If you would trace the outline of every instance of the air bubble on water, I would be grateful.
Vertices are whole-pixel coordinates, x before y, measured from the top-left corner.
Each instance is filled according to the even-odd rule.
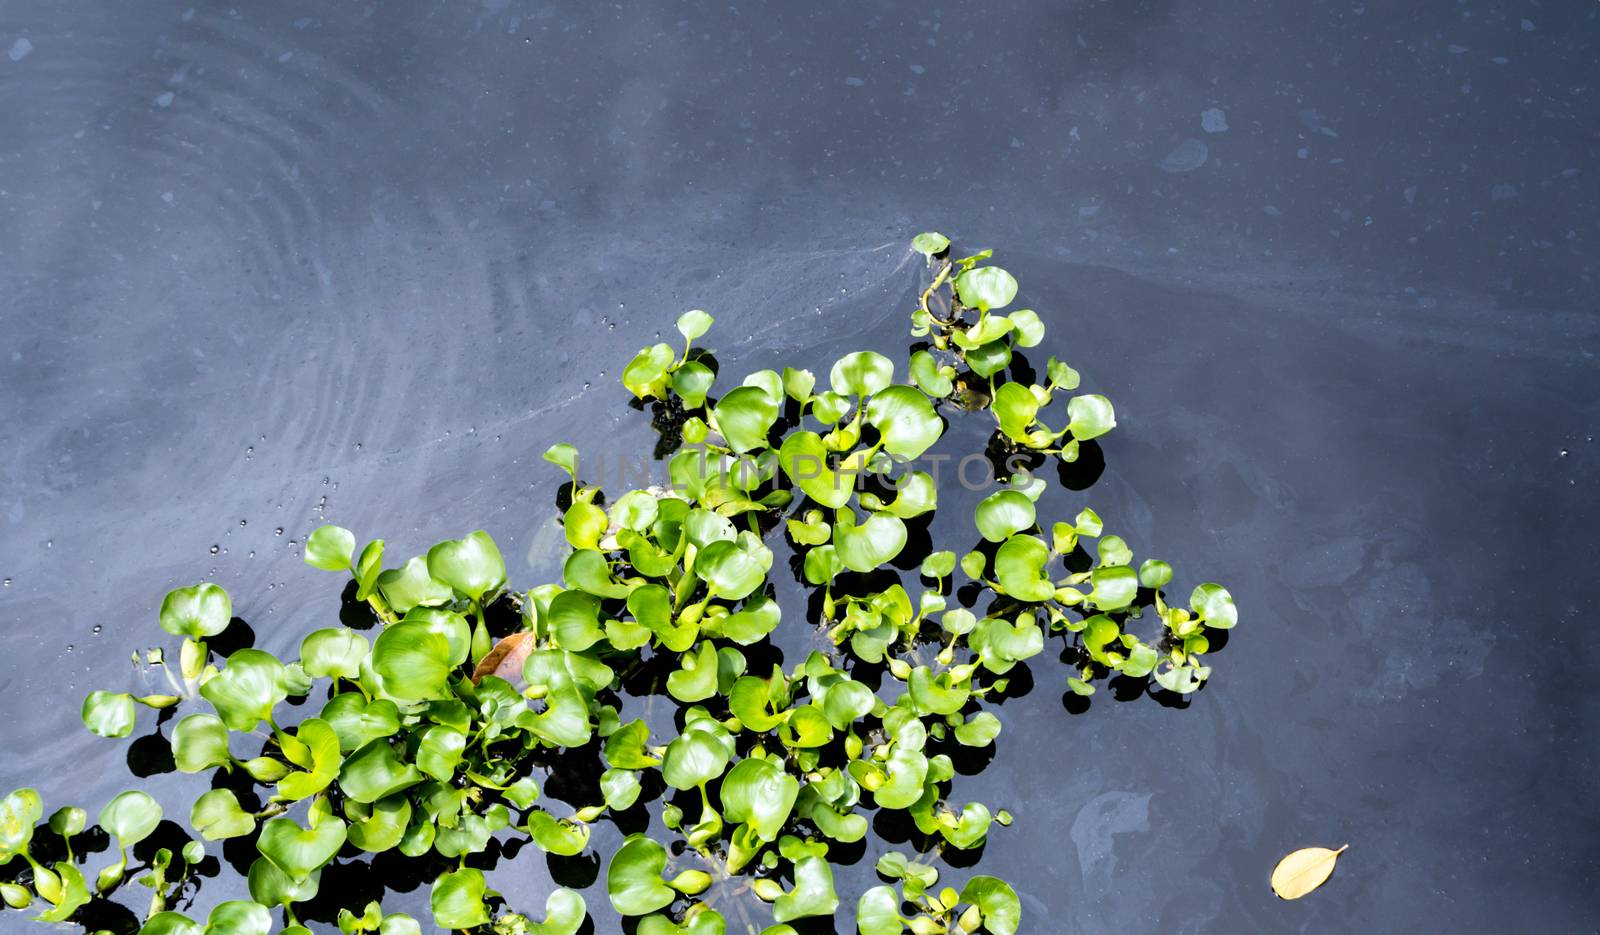
[[[95,624],[92,629],[92,632],[97,635],[103,632],[103,625]]]
[[[275,530],[275,535],[281,537],[285,531],[283,527],[277,527]]]
[[[586,381],[583,385],[583,389],[586,390],[590,389],[591,384],[590,383]]]
[[[363,444],[359,442],[355,443],[355,450],[360,451],[363,449]]]
[[[74,644],[67,644],[65,649],[68,654],[74,652],[75,648]]]
[[[1564,458],[1570,456],[1570,452],[1568,449],[1564,448],[1559,450],[1559,456]]]
[[[0,581],[0,586],[11,587],[13,578],[7,577]]]
[[[239,521],[239,527],[247,527],[247,520],[242,518]]]
[[[254,550],[248,552],[247,557],[253,559],[256,554]]]
[[[212,554],[218,554],[220,550],[220,545],[214,544],[210,547],[209,552]]]

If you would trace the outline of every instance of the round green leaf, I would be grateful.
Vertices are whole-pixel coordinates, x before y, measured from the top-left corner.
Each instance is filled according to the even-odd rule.
[[[391,609],[402,616],[417,606],[436,606],[449,602],[454,596],[452,588],[447,584],[436,580],[430,576],[427,560],[421,556],[415,556],[407,561],[401,568],[384,570],[376,577],[376,585]]]
[[[636,833],[628,837],[614,855],[607,871],[607,886],[608,896],[615,910],[622,916],[642,916],[664,908],[672,903],[677,897],[676,891],[666,885],[661,876],[667,861],[667,853],[661,845],[643,834]]]
[[[949,397],[953,390],[953,368],[946,367],[941,368],[932,354],[925,350],[919,350],[911,355],[909,367],[913,381],[929,396],[937,398]]]
[[[1005,270],[994,265],[967,270],[958,276],[954,285],[958,297],[963,305],[985,311],[1003,308],[1014,299],[1018,290],[1018,284],[1014,277]]]
[[[137,935],[203,935],[205,928],[184,915],[174,911],[163,911],[150,916],[139,929]]]
[[[303,640],[300,647],[301,664],[306,673],[313,677],[343,678],[353,680],[359,678],[362,663],[366,660],[370,649],[367,639],[359,633],[346,627],[334,627],[314,631]]]
[[[229,763],[228,729],[221,719],[211,714],[200,713],[184,717],[173,730],[171,745],[176,766],[181,771],[187,773],[198,773]]]
[[[778,415],[778,400],[764,388],[753,386],[742,386],[731,391],[722,397],[712,409],[714,422],[732,450],[740,453],[767,447],[767,435]]]
[[[313,531],[307,538],[304,551],[304,560],[308,565],[330,571],[342,571],[351,568],[355,545],[354,535],[348,529],[335,525],[324,525]]]
[[[1140,565],[1138,574],[1141,586],[1149,589],[1156,590],[1163,588],[1172,580],[1173,570],[1169,563],[1153,559],[1148,559]]]
[[[43,802],[37,791],[31,788],[22,788],[12,792],[0,801],[0,865],[4,865],[15,857],[25,853],[32,839],[35,826],[43,815]]]
[[[489,890],[482,872],[474,868],[464,868],[439,875],[432,886],[430,902],[435,925],[448,930],[467,930],[486,924],[490,919],[483,899]]]
[[[130,847],[145,839],[155,830],[162,817],[162,807],[149,795],[139,790],[129,790],[116,796],[102,808],[97,818],[98,824],[125,847]]]
[[[396,701],[411,702],[450,697],[447,681],[452,671],[452,648],[448,638],[424,620],[413,620],[386,627],[376,640],[372,652],[372,668],[381,677],[384,693]]]
[[[677,330],[689,341],[693,341],[706,334],[714,322],[714,317],[702,310],[695,309],[685,312],[677,321]]]
[[[211,790],[200,796],[191,807],[190,825],[207,840],[220,840],[249,834],[255,827],[255,819],[243,810],[234,792],[225,788]]]
[[[834,392],[844,395],[867,396],[873,395],[889,386],[893,379],[893,363],[887,357],[870,351],[862,351],[847,355],[836,362],[830,372],[830,381]]]
[[[252,730],[263,720],[271,720],[274,707],[288,696],[288,674],[283,664],[269,653],[254,649],[241,649],[229,656],[222,671],[200,687],[200,694],[212,704],[228,729],[243,732]]]
[[[1045,326],[1036,313],[1030,309],[1012,311],[1009,315],[1013,325],[1014,341],[1017,347],[1030,348],[1036,346],[1042,341],[1045,331]]]
[[[209,913],[206,932],[216,935],[269,935],[272,929],[271,915],[267,907],[253,901],[231,900],[219,904]]]
[[[621,383],[640,400],[664,395],[667,372],[677,357],[672,347],[664,343],[658,343],[641,349],[622,371]]]
[[[999,583],[1006,593],[1022,601],[1039,602],[1050,600],[1054,596],[1055,586],[1044,570],[1050,556],[1049,550],[1041,540],[1031,536],[1018,535],[1006,540],[997,551],[995,558],[995,573]]]
[[[1034,503],[1025,495],[1019,491],[1007,489],[999,491],[987,497],[979,503],[976,509],[976,524],[984,539],[991,542],[1002,542],[1017,533],[1030,528],[1035,524],[1036,516]]]
[[[831,916],[837,908],[839,900],[835,891],[830,865],[825,857],[805,856],[796,861],[794,867],[795,887],[775,901],[773,907],[775,921],[782,923],[801,918],[820,916]]]
[[[1091,574],[1093,590],[1089,598],[1098,609],[1105,610],[1119,610],[1128,606],[1136,596],[1139,584],[1138,577],[1134,570],[1124,565],[1096,567]]]
[[[994,935],[1015,935],[1020,924],[1021,912],[1020,902],[1014,890],[1002,880],[992,876],[978,875],[971,878],[963,888],[960,897],[961,902],[978,906],[982,914],[984,927]]]
[[[1116,425],[1114,410],[1110,401],[1104,395],[1082,395],[1073,397],[1068,401],[1069,427],[1074,438],[1085,441],[1105,435]]]
[[[720,796],[724,815],[731,822],[748,824],[762,842],[776,840],[792,810],[800,788],[798,780],[772,761],[752,757],[737,763],[725,776],[721,786]]]
[[[546,852],[560,856],[574,856],[582,852],[588,844],[591,836],[591,826],[582,822],[557,818],[540,809],[532,809],[527,814],[526,829],[535,842]]]
[[[302,829],[294,820],[287,818],[276,818],[264,823],[256,846],[261,854],[293,881],[303,881],[333,860],[348,837],[345,822],[333,817],[325,817],[310,829]]]
[[[133,699],[130,694],[101,691],[93,691],[84,699],[81,712],[82,721],[90,731],[100,736],[110,738],[128,737],[133,732],[135,712]]]
[[[412,805],[404,793],[397,793],[381,799],[365,808],[359,803],[346,805],[346,816],[351,819],[348,829],[348,842],[365,852],[378,853],[391,849],[400,843],[407,831],[413,815]]]
[[[404,762],[386,739],[375,739],[355,752],[343,762],[338,778],[340,787],[347,797],[357,802],[372,803],[421,782],[424,776],[414,765]]]
[[[1208,627],[1216,629],[1232,629],[1237,623],[1237,609],[1230,593],[1218,583],[1203,583],[1195,588],[1191,595],[1190,606]]]
[[[948,249],[951,241],[945,236],[937,232],[923,232],[915,236],[912,240],[912,248],[930,258]]]
[[[430,577],[474,601],[480,601],[484,595],[496,591],[505,584],[506,567],[499,549],[487,532],[478,529],[462,539],[442,541],[429,550],[427,557],[427,569]]]
[[[320,871],[315,871],[302,880],[295,880],[266,858],[262,856],[252,863],[247,875],[248,889],[252,900],[267,906],[286,906],[291,903],[309,901],[317,895],[320,882]]]
[[[163,601],[160,612],[160,626],[173,635],[199,640],[221,633],[227,626],[232,617],[231,599],[225,590],[216,584],[204,583],[198,585],[176,589],[168,593]]]
[[[885,450],[904,459],[917,459],[939,438],[943,430],[943,424],[923,392],[911,386],[897,385],[886,387],[874,394],[867,405],[866,414],[867,421],[879,430]]]
[[[870,514],[866,521],[858,525],[839,523],[834,527],[834,546],[844,567],[857,572],[871,572],[895,558],[905,546],[908,534],[904,522],[897,517],[885,512]],[[847,512],[841,519],[850,517]]]
[[[808,431],[798,431],[787,436],[779,450],[779,462],[786,476],[809,497],[818,503],[835,509],[843,507],[849,500],[854,490],[856,478],[853,474],[836,472],[830,462],[830,453],[819,435]]]
[[[695,788],[722,775],[731,756],[731,745],[713,732],[691,725],[668,745],[661,767],[662,776],[668,786],[681,791]]]
[[[287,801],[296,801],[312,796],[326,788],[339,774],[341,761],[339,736],[327,722],[316,718],[309,718],[295,728],[295,737],[303,747],[295,763],[305,771],[291,772],[278,782],[278,794]]]
[[[748,596],[765,581],[767,569],[760,556],[747,551],[737,541],[719,540],[709,544],[695,557],[694,572],[705,580],[717,597],[732,600],[739,600]]]
[[[859,898],[857,906],[857,927],[860,935],[900,935],[904,931],[899,912],[900,901],[893,888],[884,884],[869,889]]]

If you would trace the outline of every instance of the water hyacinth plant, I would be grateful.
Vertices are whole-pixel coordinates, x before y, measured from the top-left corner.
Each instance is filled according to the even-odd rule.
[[[130,737],[140,708],[178,708],[168,738],[176,769],[216,779],[185,816],[195,838],[130,867],[133,849],[163,821],[161,806],[140,790],[121,793],[97,814],[112,858],[86,877],[70,841],[88,825],[83,809],[61,808],[40,828],[45,803],[33,788],[0,799],[0,898],[46,922],[72,921],[90,901],[134,880],[152,891],[140,933],[305,934],[295,908],[317,897],[328,866],[381,854],[429,868],[431,923],[449,931],[575,935],[589,914],[582,894],[557,887],[532,916],[516,910],[525,894],[492,891],[478,858],[497,840],[520,838],[560,860],[589,853],[595,824],[657,800],[665,834],[632,833],[603,860],[607,900],[642,935],[795,934],[801,920],[836,916],[835,858],[866,837],[873,811],[899,812],[916,832],[914,853],[889,852],[874,865],[882,881],[854,901],[854,927],[863,935],[1012,935],[1022,929],[1020,898],[1004,880],[978,873],[941,888],[940,853],[978,850],[1012,818],[996,804],[961,799],[954,756],[996,744],[1004,723],[998,712],[1013,672],[1060,640],[1064,691],[1086,696],[1111,675],[1187,695],[1209,679],[1211,643],[1238,621],[1229,591],[1211,582],[1171,599],[1172,566],[1136,554],[1087,507],[1067,521],[1038,515],[1046,480],[1022,469],[977,504],[971,536],[949,549],[906,552],[938,505],[938,484],[915,464],[955,418],[993,418],[993,451],[1070,463],[1117,422],[1106,397],[1078,393],[1079,373],[1052,357],[1039,384],[1021,358],[1046,338],[1042,315],[1011,309],[1018,283],[983,253],[951,260],[949,239],[929,232],[912,241],[932,270],[911,314],[912,352],[903,364],[868,349],[838,359],[821,380],[809,369],[761,370],[731,384],[702,346],[713,317],[693,310],[677,321],[684,344],[646,346],[623,370],[622,383],[639,403],[670,408],[678,417],[667,487],[612,491],[584,483],[578,451],[555,444],[544,457],[567,474],[561,518],[568,548],[559,581],[514,589],[496,542],[481,529],[400,561],[340,526],[322,526],[306,540],[305,562],[343,576],[371,631],[336,623],[307,633],[292,660],[246,646],[221,655],[208,644],[230,627],[232,599],[214,583],[174,589],[161,604],[160,627],[181,640],[176,676],[156,650],[135,659],[164,673],[170,695],[93,691],[81,706],[84,726],[104,738]],[[251,853],[247,900],[222,902],[203,919],[173,909],[210,843],[236,840]],[[370,901],[338,910],[341,933],[420,933],[420,921]],[[780,625],[815,632],[815,648],[786,668],[770,643]],[[625,696],[659,699],[674,710],[673,728],[623,714]],[[802,588],[813,619],[784,621],[779,593]],[[544,801],[544,783],[583,790],[577,808]],[[772,547],[782,539],[795,557],[787,576]],[[604,770],[562,770],[598,758]]]

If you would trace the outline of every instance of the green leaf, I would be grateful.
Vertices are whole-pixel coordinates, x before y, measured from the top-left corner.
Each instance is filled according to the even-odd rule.
[[[702,408],[709,393],[715,382],[715,374],[709,367],[697,361],[688,361],[672,372],[671,383],[673,391],[681,398],[686,409],[693,410]]]
[[[1074,438],[1084,442],[1104,435],[1116,426],[1114,410],[1110,401],[1104,395],[1084,395],[1071,397],[1068,402],[1069,428]]]
[[[253,901],[231,900],[217,904],[208,916],[206,932],[212,935],[269,935],[273,927],[270,912],[267,907]]]
[[[462,730],[443,725],[435,725],[422,732],[416,755],[416,765],[424,773],[442,782],[449,782],[453,779],[466,747],[467,737]]]
[[[347,797],[355,801],[369,804],[421,782],[424,776],[414,765],[404,762],[386,739],[375,739],[351,754],[344,762],[339,773],[339,786]]]
[[[1120,566],[1130,564],[1134,555],[1121,536],[1108,535],[1101,539],[1097,548],[1099,564],[1103,566]]]
[[[26,853],[33,836],[35,826],[43,816],[43,803],[37,791],[31,788],[22,788],[9,793],[0,803],[0,865],[6,864],[13,858]]]
[[[428,574],[434,580],[448,586],[475,602],[503,587],[506,579],[506,566],[497,545],[486,531],[478,530],[461,539],[442,541],[429,550],[427,557]]]
[[[1045,326],[1036,313],[1030,309],[1024,309],[1011,312],[1009,317],[1013,324],[1014,342],[1017,347],[1030,348],[1036,346],[1042,341],[1045,331]]]
[[[200,694],[214,706],[229,729],[243,732],[252,730],[263,720],[270,720],[275,706],[288,696],[288,674],[283,664],[270,654],[257,649],[241,649],[229,656],[222,671],[201,686]]]
[[[474,868],[464,868],[441,874],[435,881],[431,889],[430,904],[435,924],[444,930],[471,929],[488,923],[490,917],[483,900],[489,890],[482,872]]]
[[[364,636],[346,627],[334,627],[313,631],[300,644],[300,662],[307,674],[313,677],[346,678],[353,681],[359,678],[362,664],[368,657],[370,645]]]
[[[430,577],[427,560],[419,555],[408,560],[401,568],[385,570],[378,575],[376,583],[385,600],[396,613],[404,615],[416,606],[437,606],[449,602],[454,596],[451,586]]]
[[[405,703],[449,697],[448,680],[452,670],[452,651],[449,639],[426,620],[416,619],[388,626],[377,638],[372,651],[372,668],[382,679],[383,692],[391,698]]]
[[[636,770],[612,768],[602,773],[600,781],[603,799],[608,808],[619,811],[628,809],[636,802],[642,790],[640,775]]]
[[[1237,624],[1237,609],[1230,593],[1218,583],[1203,583],[1195,588],[1191,595],[1190,606],[1207,627],[1217,629],[1231,629]]]
[[[970,349],[992,343],[1012,332],[1013,323],[1009,317],[998,315],[984,315],[980,321],[965,331],[956,331],[953,336],[954,343],[961,348]]]
[[[731,743],[710,730],[701,727],[702,722],[692,722],[681,735],[674,739],[667,747],[661,767],[662,776],[667,785],[680,791],[693,789],[722,775],[732,754]]]
[[[743,386],[731,391],[722,397],[712,409],[715,425],[727,441],[732,450],[740,453],[767,447],[767,436],[778,415],[778,400],[761,387]]]
[[[667,692],[675,699],[684,703],[693,703],[706,700],[717,693],[718,656],[716,648],[708,639],[700,642],[698,649],[681,657],[681,668],[667,675]]]
[[[391,736],[400,730],[398,707],[388,699],[377,699],[369,702],[358,692],[347,692],[333,696],[318,715],[331,726],[339,737],[341,751],[350,752],[377,738]]]
[[[924,349],[911,354],[909,369],[911,376],[916,385],[931,397],[940,398],[948,397],[953,390],[954,368],[939,366],[933,355]]]
[[[785,394],[799,403],[803,404],[810,400],[816,383],[816,376],[809,370],[801,370],[785,367],[782,373],[782,383]]]
[[[810,498],[820,504],[835,509],[843,507],[854,492],[856,477],[850,473],[836,473],[830,463],[828,449],[819,435],[809,431],[798,431],[787,436],[779,450],[779,462],[786,476]]]
[[[976,524],[984,539],[990,542],[1002,542],[1016,533],[1032,528],[1035,523],[1036,515],[1034,503],[1025,495],[1015,490],[999,490],[982,500],[976,508]]]
[[[1009,343],[1003,340],[998,340],[966,351],[964,359],[969,368],[977,375],[986,379],[992,377],[1011,363],[1012,353]]]
[[[225,590],[216,584],[205,583],[173,590],[164,598],[160,611],[160,626],[173,635],[199,640],[221,633],[227,626],[232,617],[231,599]]]
[[[1020,924],[1021,914],[1020,902],[1014,890],[1004,881],[992,876],[978,875],[971,878],[963,888],[960,895],[961,902],[979,906],[984,926],[992,935],[1015,935]]]
[[[923,232],[915,236],[912,240],[912,248],[930,258],[948,249],[951,241],[945,236],[936,232]]]
[[[807,856],[796,861],[794,866],[795,888],[775,900],[773,907],[775,921],[782,923],[802,918],[821,916],[831,916],[837,908],[839,900],[835,891],[830,865],[825,857]]]
[[[256,846],[261,854],[293,881],[301,882],[333,860],[348,837],[345,822],[333,817],[325,817],[313,827],[305,830],[290,818],[276,818],[264,823]]]
[[[614,909],[622,916],[643,916],[666,907],[676,899],[677,893],[664,882],[661,875],[667,863],[667,853],[661,845],[643,834],[636,833],[629,836],[613,856],[607,871],[607,893]]]
[[[547,896],[545,906],[545,920],[539,923],[531,923],[526,935],[575,935],[587,916],[587,907],[581,894],[566,888],[558,888]],[[385,931],[379,935],[389,935]]]
[[[1022,601],[1039,602],[1050,600],[1054,596],[1055,586],[1044,570],[1051,553],[1042,541],[1032,536],[1016,535],[1006,540],[998,549],[995,558],[995,573],[999,583],[1006,593]]]
[[[736,764],[724,777],[720,792],[724,815],[730,822],[747,824],[761,841],[769,842],[776,840],[793,809],[800,787],[799,781],[780,766],[768,760],[751,757]]]
[[[885,512],[870,514],[864,523],[855,526],[853,513],[845,511],[834,528],[834,546],[844,567],[857,572],[871,572],[895,558],[905,546],[908,534],[904,522],[897,517]]]
[[[1158,590],[1169,584],[1173,576],[1173,569],[1167,562],[1147,558],[1140,566],[1138,575],[1141,586],[1153,590]]]
[[[315,567],[330,571],[342,571],[350,569],[356,541],[350,530],[336,525],[324,525],[313,531],[307,538],[304,551],[304,562]]]
[[[163,911],[150,916],[139,929],[137,935],[202,935],[205,931],[204,927],[180,913],[172,911]]]
[[[706,334],[714,322],[714,317],[701,310],[690,310],[678,318],[677,329],[687,340],[692,342]]]
[[[339,736],[326,721],[312,718],[300,723],[295,730],[295,737],[306,748],[305,760],[296,764],[308,769],[304,772],[292,772],[278,783],[279,796],[288,801],[295,801],[309,797],[322,791],[339,775],[341,761]]]
[[[741,645],[749,646],[759,642],[776,629],[781,620],[781,608],[777,601],[758,594],[747,600],[742,610],[723,619],[720,623],[720,629],[723,636]]]
[[[1127,607],[1136,596],[1139,584],[1137,575],[1134,570],[1124,565],[1095,567],[1090,576],[1094,589],[1088,599],[1100,610],[1119,610]]]
[[[294,902],[306,902],[316,897],[320,882],[320,871],[315,871],[302,880],[295,880],[266,858],[262,856],[252,863],[247,876],[248,887],[251,898],[257,902],[269,906],[286,906]]]
[[[998,387],[995,393],[992,406],[1002,432],[1009,438],[1023,444],[1032,444],[1034,439],[1031,428],[1039,408],[1039,400],[1025,387],[1016,383],[1005,383]]]
[[[1000,720],[992,713],[986,711],[977,713],[970,719],[956,728],[954,732],[958,742],[965,746],[982,747],[989,745],[999,735],[1002,726]]]
[[[199,797],[192,806],[190,817],[190,825],[207,840],[220,840],[249,834],[255,827],[255,819],[243,810],[233,792],[225,788],[209,790]]]
[[[676,360],[676,354],[672,347],[663,342],[642,348],[623,370],[620,382],[636,397],[642,399],[664,396],[668,370]]]
[[[104,691],[93,691],[85,698],[81,711],[81,717],[84,724],[90,731],[100,736],[110,738],[128,737],[133,732],[135,712],[132,696],[126,693],[115,693]]]
[[[37,921],[48,922],[64,922],[90,901],[91,897],[87,883],[79,869],[70,863],[58,862],[54,865],[54,871],[60,882],[60,894],[58,899],[52,900],[54,907],[33,918]]]
[[[836,362],[830,372],[830,380],[833,391],[843,395],[868,396],[875,394],[889,386],[893,379],[893,363],[887,357],[870,351],[862,351],[846,355]]]
[[[368,806],[350,801],[345,802],[345,815],[352,820],[347,830],[349,843],[364,851],[378,853],[396,847],[404,838],[412,819],[413,807],[404,792],[384,797]]]
[[[124,791],[115,797],[102,808],[97,819],[98,824],[121,843],[122,847],[131,847],[148,837],[155,829],[162,817],[162,807],[149,795],[139,790]]]
[[[558,819],[542,809],[532,809],[526,815],[526,829],[535,842],[546,852],[560,856],[574,856],[582,852],[588,844],[591,836],[591,827],[584,823],[566,819]]]
[[[963,305],[983,311],[988,311],[1005,307],[1014,299],[1018,290],[1018,284],[1014,277],[1005,270],[994,265],[966,270],[955,279],[954,287],[957,295]]]
[[[715,596],[730,600],[739,600],[748,596],[765,581],[770,555],[765,556],[747,550],[738,541],[718,540],[707,545],[695,558],[694,572],[707,582]]]
[[[866,408],[866,420],[878,429],[884,448],[892,454],[908,460],[920,457],[942,435],[943,425],[924,393],[912,386],[894,385],[885,388],[873,395]]]
[[[860,896],[857,906],[857,927],[860,935],[900,935],[904,930],[899,911],[900,901],[892,887],[880,885],[869,889]]]

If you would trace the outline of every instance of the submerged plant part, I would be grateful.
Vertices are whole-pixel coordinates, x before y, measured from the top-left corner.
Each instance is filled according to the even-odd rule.
[[[1040,519],[1047,482],[1025,468],[1053,456],[1070,463],[1117,423],[1105,396],[1078,393],[1079,373],[1051,357],[1038,384],[1022,355],[1045,340],[1045,318],[1016,309],[1017,281],[982,253],[951,261],[948,238],[928,232],[914,239],[933,271],[911,314],[913,337],[926,338],[903,364],[869,349],[843,356],[819,376],[793,366],[726,380],[702,346],[713,318],[694,310],[677,321],[684,344],[644,347],[621,376],[632,397],[677,413],[669,487],[610,491],[586,483],[576,448],[555,444],[544,457],[568,475],[561,518],[568,548],[559,581],[513,589],[500,549],[482,529],[397,562],[378,538],[359,549],[353,531],[325,525],[306,540],[306,563],[345,576],[373,635],[337,623],[305,634],[296,659],[242,647],[221,658],[210,646],[232,620],[232,599],[214,583],[174,590],[161,605],[160,626],[181,640],[181,673],[172,676],[158,650],[142,659],[165,673],[172,695],[92,692],[81,708],[85,727],[104,737],[129,737],[140,706],[185,708],[169,732],[175,767],[186,773],[228,774],[194,802],[187,822],[203,841],[239,839],[256,855],[247,877],[251,900],[223,903],[203,922],[166,908],[205,848],[160,849],[138,879],[155,892],[141,933],[269,933],[280,908],[285,932],[303,933],[295,907],[319,896],[325,867],[390,852],[436,870],[428,893],[434,925],[455,931],[575,935],[588,913],[583,896],[565,888],[546,893],[542,922],[512,909],[532,894],[494,892],[476,855],[515,835],[560,860],[589,852],[595,823],[655,801],[672,840],[635,832],[605,858],[604,884],[611,907],[646,935],[722,935],[739,924],[779,935],[840,908],[832,856],[867,836],[871,811],[903,812],[918,853],[885,855],[875,866],[885,881],[854,901],[858,932],[1014,935],[1021,927],[1021,901],[1008,883],[983,873],[939,889],[938,854],[979,849],[1011,819],[1005,810],[960,796],[957,756],[998,742],[1009,678],[1058,638],[1068,667],[1062,690],[1085,696],[1110,675],[1185,695],[1204,685],[1214,640],[1238,621],[1232,596],[1214,582],[1193,587],[1186,603],[1169,603],[1172,566],[1135,553],[1087,507],[1069,521]],[[69,845],[87,821],[81,809],[58,812],[49,829],[67,844],[67,859],[46,867],[29,853],[43,802],[26,788],[0,801],[0,895],[13,908],[44,900],[43,921],[69,920],[92,896]],[[995,426],[989,447],[1020,467],[976,506],[971,535],[942,549],[913,547],[939,505],[939,483],[918,461],[944,438],[948,420],[986,409]],[[98,814],[117,859],[96,873],[94,890],[109,893],[127,877],[129,853],[163,818],[156,802],[137,790],[119,795]],[[340,932],[418,933],[419,922],[371,903],[341,907]],[[770,640],[779,627],[807,628],[815,648],[786,666]],[[640,695],[673,706],[675,729],[622,713]],[[783,620],[781,588],[800,588],[816,610],[813,620]],[[543,783],[560,784],[564,805],[543,799]]]

